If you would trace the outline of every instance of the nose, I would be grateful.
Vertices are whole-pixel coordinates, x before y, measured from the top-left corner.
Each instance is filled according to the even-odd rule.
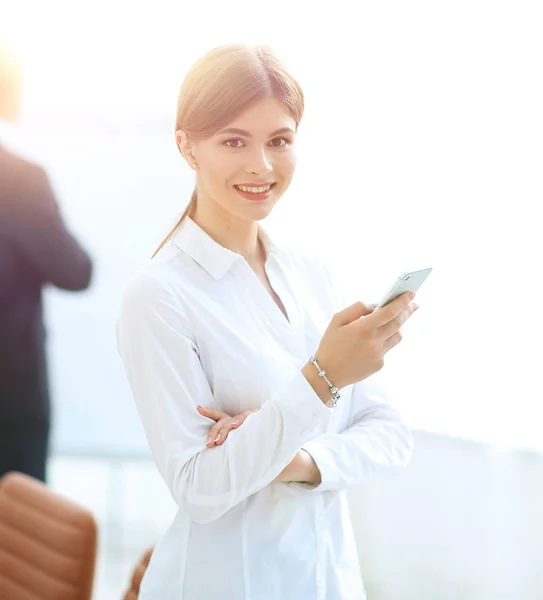
[[[256,150],[251,156],[247,163],[246,172],[254,174],[261,176],[270,173],[273,169],[272,163],[265,149],[263,150]]]

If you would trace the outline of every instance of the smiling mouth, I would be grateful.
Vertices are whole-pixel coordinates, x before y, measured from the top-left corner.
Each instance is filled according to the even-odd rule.
[[[275,187],[276,183],[274,181],[273,183],[259,186],[235,185],[233,186],[239,190],[246,193],[252,193],[257,194],[264,193]]]

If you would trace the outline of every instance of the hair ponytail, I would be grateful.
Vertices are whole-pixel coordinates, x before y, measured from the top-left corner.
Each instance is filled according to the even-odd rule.
[[[192,194],[191,198],[187,207],[181,216],[166,237],[157,248],[152,256],[153,257],[157,254],[168,241],[172,238],[174,234],[180,226],[184,219],[188,216],[192,216],[196,207],[197,195],[197,190],[195,189]]]

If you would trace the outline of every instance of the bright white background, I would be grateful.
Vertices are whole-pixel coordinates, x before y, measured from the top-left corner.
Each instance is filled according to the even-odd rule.
[[[277,238],[293,238],[328,255],[352,300],[377,301],[400,271],[431,266],[435,269],[417,297],[421,308],[404,329],[404,342],[389,354],[386,367],[393,398],[413,427],[508,446],[542,449],[541,408],[543,393],[541,378],[541,234],[543,107],[541,9],[537,2],[242,2],[130,2],[95,0],[88,2],[19,2],[15,7],[3,4],[1,29],[18,43],[26,65],[24,111],[17,143],[49,169],[66,221],[95,259],[95,281],[88,293],[73,295],[50,290],[47,297],[52,382],[56,402],[55,445],[61,451],[145,453],[145,443],[114,346],[114,326],[123,282],[151,253],[187,202],[193,186],[192,175],[178,157],[173,135],[177,91],[187,69],[206,49],[230,41],[266,42],[274,46],[291,66],[306,93],[307,109],[299,135],[300,161],[296,180],[266,224]]]

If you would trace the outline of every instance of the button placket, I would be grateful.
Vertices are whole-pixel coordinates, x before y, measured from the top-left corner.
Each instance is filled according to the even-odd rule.
[[[243,259],[235,266],[235,271],[239,279],[245,287],[263,314],[290,353],[297,355],[299,350],[296,338],[294,334],[293,323],[288,321],[282,312],[257,276],[246,261]],[[274,286],[276,283],[274,276],[270,277],[267,264],[265,268],[272,287],[283,303],[291,321],[295,318],[291,314],[295,311],[289,309],[291,304],[289,300],[285,302],[284,297],[288,296],[288,291],[279,286],[279,292]]]
[[[272,287],[281,300],[289,317],[289,323],[283,318],[285,329],[285,337],[288,338],[288,342],[293,354],[302,360],[306,360],[306,356],[305,341],[303,329],[303,315],[301,311],[303,308],[296,301],[296,289],[294,283],[289,281],[292,289],[288,289],[283,283],[283,277],[277,273],[275,269],[282,269],[281,265],[274,255],[270,255],[265,266],[265,270]]]

